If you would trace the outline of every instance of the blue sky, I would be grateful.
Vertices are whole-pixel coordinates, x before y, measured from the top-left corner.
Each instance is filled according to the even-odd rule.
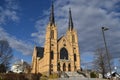
[[[92,62],[93,58],[93,55],[96,49],[99,48],[104,47],[104,45],[101,30],[101,26],[104,26],[109,28],[109,30],[105,32],[107,43],[108,48],[110,53],[115,60],[114,60],[117,64],[120,57],[120,30],[120,23],[119,25],[120,19],[120,0],[64,0],[54,0],[55,12],[55,21],[57,25],[58,29],[58,36],[64,35],[67,29],[68,25],[68,11],[71,6],[73,19],[74,24],[74,28],[78,31],[79,43],[82,63],[85,63]],[[13,52],[14,56],[13,61],[20,59],[23,59],[28,62],[31,63],[31,59],[33,48],[35,45],[40,46],[44,46],[45,32],[46,27],[49,21],[48,22],[49,17],[51,2],[51,0],[4,0],[0,0],[0,39],[6,39],[9,41],[10,45],[13,49]]]

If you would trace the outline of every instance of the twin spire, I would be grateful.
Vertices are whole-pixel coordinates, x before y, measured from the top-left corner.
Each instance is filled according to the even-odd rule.
[[[69,22],[68,26],[69,24],[68,28],[69,30],[73,30],[73,23],[72,18],[71,9],[69,7]]]
[[[52,1],[52,4],[50,16],[50,25],[51,27],[54,23],[55,26],[54,14],[54,6]]]
[[[52,5],[50,15],[50,20],[49,18],[50,22],[50,26],[55,25],[54,10],[54,6],[52,1]],[[69,22],[68,26],[69,24],[68,28],[69,30],[73,30],[73,22],[72,18],[71,9],[69,7]]]

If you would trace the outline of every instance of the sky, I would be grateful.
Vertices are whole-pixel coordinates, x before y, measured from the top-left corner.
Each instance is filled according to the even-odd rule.
[[[58,30],[58,37],[64,35],[68,27],[68,12],[70,7],[72,11],[72,13],[74,28],[77,30],[79,43],[81,58],[81,64],[85,63],[86,64],[90,64],[93,60],[93,56],[95,52],[96,49],[99,48],[104,47],[103,37],[102,34],[101,27],[106,27],[110,29],[106,31],[105,30],[105,34],[107,45],[109,52],[114,59],[116,67],[120,56],[120,0],[54,0],[54,4],[55,22],[57,26]],[[38,46],[44,46],[45,34],[46,28],[49,21],[50,9],[52,0],[4,0],[0,0],[0,40],[4,39],[8,40],[9,43],[13,50],[14,58],[13,57],[13,62],[17,60],[22,59],[30,63],[31,63],[33,49],[35,45]]]

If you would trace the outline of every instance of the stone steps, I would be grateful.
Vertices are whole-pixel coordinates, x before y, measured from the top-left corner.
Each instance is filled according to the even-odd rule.
[[[78,77],[85,78],[82,74],[78,74],[77,72],[64,72],[70,77]]]
[[[68,78],[59,78],[55,80],[108,80],[106,79],[93,78],[85,78],[75,77],[72,77]]]

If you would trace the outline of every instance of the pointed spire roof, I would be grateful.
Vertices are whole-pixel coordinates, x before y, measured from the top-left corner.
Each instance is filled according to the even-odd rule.
[[[69,30],[73,30],[73,23],[72,19],[71,8],[69,8]]]
[[[52,3],[50,15],[50,20],[49,18],[50,22],[50,26],[51,25],[55,24],[54,15],[54,9],[53,0]]]

